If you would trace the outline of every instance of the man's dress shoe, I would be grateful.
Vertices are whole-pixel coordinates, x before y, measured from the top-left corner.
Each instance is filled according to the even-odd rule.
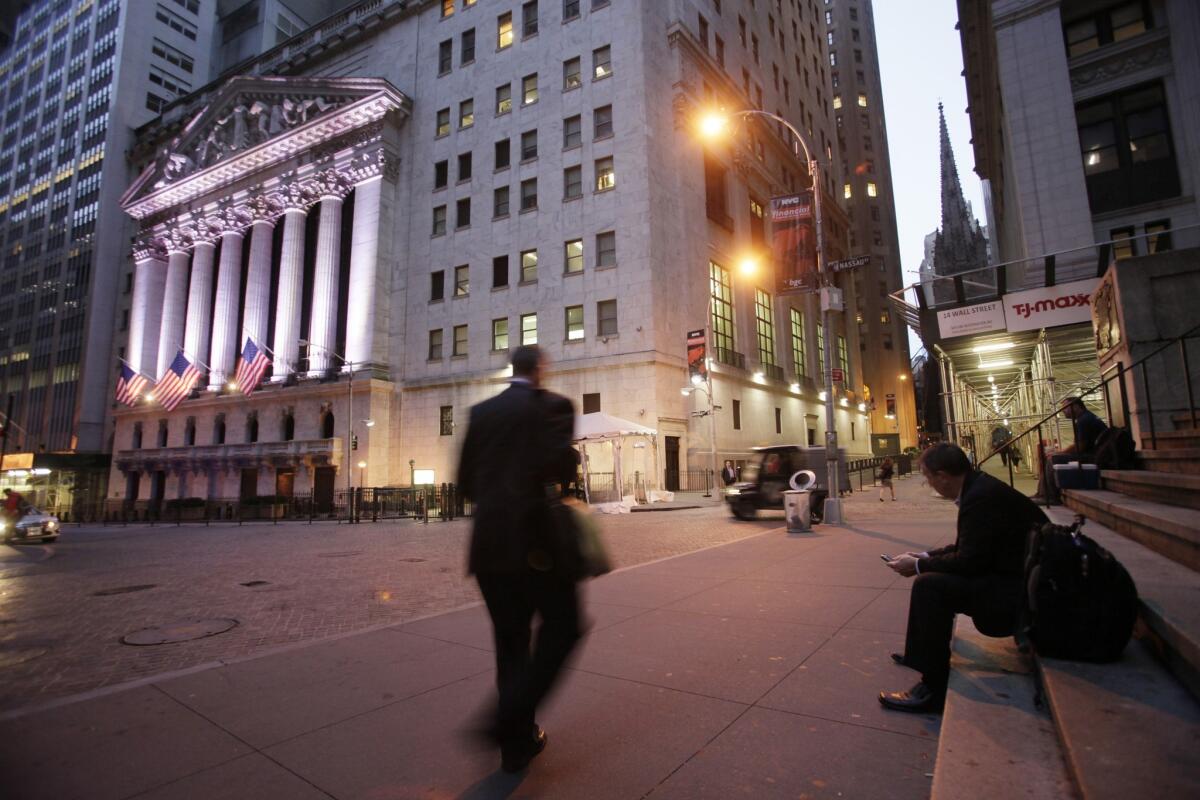
[[[501,766],[503,771],[507,773],[516,773],[526,768],[532,760],[544,750],[547,742],[547,735],[542,728],[536,726],[530,738],[516,742],[503,744],[501,748],[502,761]]]
[[[886,708],[894,710],[915,713],[936,713],[941,711],[944,705],[945,697],[945,689],[935,689],[920,681],[909,690],[904,692],[880,692],[879,701]]]

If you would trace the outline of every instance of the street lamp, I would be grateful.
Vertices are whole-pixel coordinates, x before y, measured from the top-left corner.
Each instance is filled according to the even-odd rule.
[[[360,492],[364,486],[364,471],[367,464],[366,460],[361,460],[357,463],[360,470]]]
[[[338,359],[346,367],[348,374],[348,385],[345,448],[346,481],[348,521],[353,522],[353,493],[351,467],[351,454],[353,434],[353,383],[356,364],[347,360],[344,356],[330,349],[306,339],[300,339],[297,343],[301,346],[317,348]]]
[[[707,415],[710,420],[710,450],[712,479],[715,485],[716,478],[717,454],[715,410],[721,407],[715,403],[711,380],[711,373],[706,369],[708,376],[707,381],[699,375],[692,376],[691,381],[693,386],[681,388],[681,394],[687,397],[697,390],[703,392],[708,401],[708,411],[693,412],[694,415]],[[705,497],[711,497],[707,481]]]
[[[822,284],[828,286],[831,282],[824,256],[824,243],[822,209],[822,196],[819,164],[803,135],[787,120],[775,114],[757,109],[746,109],[732,112],[714,112],[705,114],[699,121],[699,131],[704,138],[712,139],[724,134],[730,117],[761,116],[784,126],[795,137],[803,151],[811,179],[816,233],[816,255],[818,272],[822,277]],[[831,399],[834,395],[832,376],[833,332],[830,304],[822,301],[822,324],[824,343],[824,375],[825,397],[831,398],[825,402],[826,420],[826,454],[828,495],[824,505],[824,520],[830,523],[841,523],[842,519],[839,490],[837,435],[834,404]]]

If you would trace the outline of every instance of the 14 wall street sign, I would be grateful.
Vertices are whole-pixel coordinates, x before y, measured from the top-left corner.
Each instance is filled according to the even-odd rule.
[[[1087,279],[1069,283],[1006,294],[997,300],[938,311],[939,338],[945,339],[972,334],[1004,330],[1013,333],[1091,321],[1091,297],[1100,279]]]

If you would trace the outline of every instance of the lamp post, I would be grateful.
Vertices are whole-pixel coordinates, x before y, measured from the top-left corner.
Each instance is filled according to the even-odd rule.
[[[796,139],[802,148],[810,175],[813,194],[817,268],[822,280],[822,286],[830,286],[832,282],[825,263],[820,167],[804,136],[787,120],[775,114],[757,109],[746,109],[737,111],[706,114],[700,121],[700,133],[707,138],[715,138],[723,133],[730,116],[743,117],[760,116],[783,125]],[[824,343],[824,358],[823,375],[825,391],[826,429],[825,440],[828,492],[824,507],[824,521],[831,523],[840,523],[842,518],[839,488],[837,437],[832,374],[833,337],[832,312],[823,298],[821,311]]]
[[[711,473],[714,486],[716,478],[717,453],[715,411],[719,406],[715,404],[711,379],[711,372],[706,370],[707,378],[700,378],[699,374],[692,378],[693,386],[681,388],[681,393],[685,396],[690,396],[692,392],[698,390],[704,393],[708,401],[709,409],[706,413],[710,421],[710,449]],[[705,497],[712,497],[706,480],[706,490]]]
[[[300,346],[315,347],[338,359],[346,367],[348,374],[348,385],[346,423],[345,452],[346,476],[346,497],[348,516],[348,521],[353,523],[353,492],[351,468],[352,464],[352,458],[351,454],[353,434],[353,384],[355,368],[355,363],[349,361],[342,355],[330,349],[306,339],[301,339],[297,342]]]

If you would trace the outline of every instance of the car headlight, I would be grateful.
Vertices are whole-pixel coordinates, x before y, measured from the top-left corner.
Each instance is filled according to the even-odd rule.
[[[58,521],[53,519],[47,522],[46,526],[48,530],[53,530],[57,529],[58,525]]]
[[[731,488],[725,488],[725,494],[728,496],[736,496],[741,494],[741,490],[738,488]]]

